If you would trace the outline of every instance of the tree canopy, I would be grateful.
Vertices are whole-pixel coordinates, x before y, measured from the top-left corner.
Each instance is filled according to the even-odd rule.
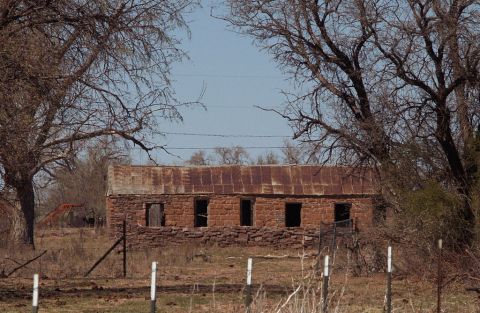
[[[399,184],[403,187],[418,188],[428,179],[439,180],[443,186],[461,194],[465,204],[457,209],[464,223],[464,242],[469,242],[473,229],[474,217],[473,192],[478,178],[478,162],[480,55],[480,2],[473,0],[440,1],[436,0],[341,0],[325,1],[307,0],[253,1],[229,0],[231,14],[225,17],[236,30],[253,37],[258,45],[273,56],[280,66],[301,88],[299,94],[289,94],[287,99],[289,104],[285,111],[277,111],[290,122],[295,132],[295,137],[312,144],[319,152],[320,160],[352,164],[364,164],[377,167],[383,179],[391,178],[391,184],[381,184],[386,190]]]
[[[86,141],[102,136],[118,136],[148,151],[152,148],[147,141],[161,118],[181,119],[169,78],[170,65],[185,56],[179,48],[179,29],[189,30],[183,16],[194,4],[194,0],[165,1],[161,0],[143,1],[110,0],[94,1],[61,0],[59,1],[0,1],[0,109],[0,173],[6,188],[14,189],[20,201],[26,226],[17,233],[23,242],[33,244],[34,190],[33,177],[41,171],[50,171],[52,167],[64,164],[83,148]]]

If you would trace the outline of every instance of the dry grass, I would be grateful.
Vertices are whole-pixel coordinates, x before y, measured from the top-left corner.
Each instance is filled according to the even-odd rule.
[[[242,287],[245,283],[246,259],[250,256],[280,255],[301,256],[305,257],[271,259],[254,258],[254,283],[257,287],[251,313],[260,312],[311,313],[320,311],[322,285],[321,278],[314,275],[315,261],[311,251],[285,250],[277,251],[267,248],[204,247],[195,245],[150,249],[130,250],[128,257],[128,278],[122,278],[121,254],[115,251],[87,278],[83,278],[83,274],[113,243],[103,232],[90,229],[61,229],[47,231],[38,235],[37,252],[47,250],[47,254],[35,262],[6,279],[0,279],[0,312],[24,312],[30,309],[31,276],[36,272],[41,273],[40,299],[42,312],[149,312],[149,283],[150,265],[152,261],[158,261],[159,307],[162,312],[244,312]],[[329,307],[331,313],[382,312],[385,292],[385,275],[380,273],[366,277],[352,277],[350,258],[346,251],[338,250],[331,276]],[[394,312],[433,312],[435,305],[435,285],[414,277],[403,278],[395,277],[393,286]],[[466,293],[462,284],[450,284],[445,291],[443,312],[478,312],[479,303],[473,294]],[[0,270],[8,271],[19,263],[32,257],[35,253],[16,249],[1,250]]]

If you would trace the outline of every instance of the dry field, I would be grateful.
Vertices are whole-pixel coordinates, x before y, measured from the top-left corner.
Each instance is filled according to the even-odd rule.
[[[158,261],[158,312],[244,312],[243,300],[247,257],[254,257],[253,280],[255,290],[253,312],[319,312],[322,285],[321,278],[314,275],[315,262],[314,251],[288,250],[278,250],[263,248],[230,248],[190,246],[130,250],[127,260],[128,278],[122,278],[122,255],[116,250],[87,278],[82,277],[89,268],[113,243],[102,231],[96,232],[92,229],[61,229],[42,232],[37,235],[37,249],[35,253],[13,248],[0,249],[0,271],[7,273],[20,264],[47,249],[44,256],[7,278],[0,278],[0,312],[26,312],[31,310],[32,274],[40,273],[40,312],[149,312],[150,265],[152,261]],[[335,256],[331,275],[329,312],[383,312],[385,292],[385,274],[380,273],[359,277],[353,277],[348,253],[340,249]],[[436,307],[436,285],[421,278],[395,275],[393,285],[394,312],[434,312]],[[442,312],[480,312],[480,303],[476,295],[465,291],[465,284],[450,283],[444,291]]]

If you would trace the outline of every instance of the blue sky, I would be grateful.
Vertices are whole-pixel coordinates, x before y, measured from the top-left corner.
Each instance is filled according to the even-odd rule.
[[[272,107],[281,107],[285,100],[280,90],[290,90],[290,84],[266,52],[253,45],[252,39],[233,32],[227,29],[227,23],[210,16],[212,4],[219,2],[204,1],[203,6],[187,16],[191,31],[191,39],[185,38],[181,47],[186,51],[190,59],[174,65],[172,73],[173,85],[178,99],[182,101],[192,101],[197,99],[204,87],[206,88],[202,101],[206,108],[182,108],[181,113],[184,119],[183,123],[175,123],[160,121],[159,129],[166,132],[253,135],[291,136],[292,132],[286,121],[274,113],[261,110],[253,106]],[[168,135],[156,139],[159,144],[164,144],[172,148],[209,147],[238,145],[248,147],[254,146],[267,147],[282,146],[283,138],[229,138],[194,136]],[[181,164],[196,150],[180,150],[173,149],[169,151],[179,157],[172,156],[162,152],[155,153],[157,161],[162,164]],[[146,162],[146,156],[137,150],[134,157],[135,162],[141,163]],[[259,154],[271,149],[248,149],[249,153],[253,159]],[[220,13],[218,8],[213,11]]]

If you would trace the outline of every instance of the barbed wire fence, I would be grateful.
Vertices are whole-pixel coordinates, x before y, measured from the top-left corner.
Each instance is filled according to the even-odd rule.
[[[319,294],[319,312],[328,313],[329,308],[335,305],[332,300],[335,293],[329,292],[332,282],[331,278],[352,270],[350,264],[335,262],[338,257],[336,247],[332,250],[328,244],[323,250],[298,251],[298,255],[246,255],[224,256],[213,259],[209,253],[194,251],[170,255],[168,260],[161,254],[162,248],[142,250],[128,245],[128,239],[122,235],[106,252],[109,242],[99,247],[88,246],[81,233],[71,246],[57,247],[50,247],[42,252],[37,252],[33,258],[23,259],[4,258],[16,265],[7,276],[17,275],[23,277],[34,274],[40,281],[51,279],[48,275],[58,275],[55,277],[69,280],[64,287],[48,287],[40,293],[42,297],[51,297],[68,294],[76,295],[102,291],[101,294],[126,292],[131,291],[147,295],[150,288],[151,311],[156,312],[156,293],[206,293],[210,292],[225,293],[243,293],[245,311],[251,312],[259,291],[285,296],[287,300],[301,289],[310,288]],[[394,278],[392,274],[394,267],[393,247],[389,245],[386,252],[385,295],[383,303],[379,303],[384,312],[391,313],[394,309],[394,299],[392,289]],[[437,245],[438,254],[437,263],[437,297],[436,312],[441,312],[445,275],[442,254],[442,240]],[[146,281],[153,272],[148,265],[150,261],[155,262],[155,282],[153,286],[134,284],[128,289],[114,288],[116,279]],[[38,281],[32,292],[32,309],[39,310]],[[63,262],[71,256],[82,260],[75,267]],[[82,287],[85,281],[99,282],[90,288]],[[109,287],[98,287],[106,279],[113,280]],[[25,293],[20,293],[20,297],[26,298]]]

